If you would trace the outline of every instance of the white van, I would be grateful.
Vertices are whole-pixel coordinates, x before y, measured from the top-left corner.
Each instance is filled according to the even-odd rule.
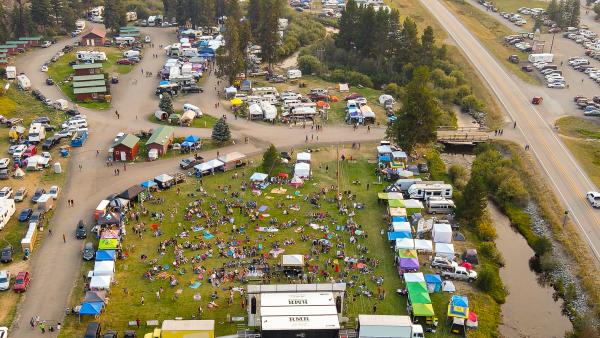
[[[28,141],[32,143],[38,143],[45,139],[45,129],[42,125],[41,123],[32,123],[29,130],[28,137]]]
[[[123,53],[123,55],[125,58],[138,57],[140,56],[140,52],[138,51],[132,50],[128,50]]]
[[[196,117],[201,117],[203,114],[200,108],[194,105],[187,103],[186,102],[183,106],[183,110],[186,111],[192,111],[195,113]]]
[[[68,101],[64,99],[56,99],[53,104],[54,108],[62,111],[66,111],[69,107],[68,105]]]
[[[135,38],[133,37],[116,37],[115,36],[114,41],[117,45],[126,44],[132,44],[135,42]]]
[[[24,90],[29,90],[31,87],[31,82],[29,78],[26,75],[22,74],[17,76],[17,84],[19,89]]]
[[[3,229],[10,219],[15,212],[15,206],[14,199],[8,199],[4,200],[0,200],[0,230]]]
[[[301,78],[302,76],[302,72],[298,69],[291,69],[287,71],[287,77],[288,79],[292,79]]]
[[[453,213],[455,208],[454,202],[450,199],[446,199],[442,197],[430,197],[426,202],[427,212],[431,214],[444,214]]]
[[[84,119],[77,119],[73,120],[70,120],[62,124],[62,128],[72,129],[81,128],[87,128],[88,125],[86,120]]]
[[[16,67],[14,66],[7,66],[6,69],[6,77],[8,80],[12,80],[16,79],[17,73]]]

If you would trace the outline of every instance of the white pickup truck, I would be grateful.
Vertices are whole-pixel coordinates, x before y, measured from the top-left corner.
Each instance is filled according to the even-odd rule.
[[[458,266],[459,267],[454,267],[454,268],[447,271],[441,271],[441,276],[444,278],[449,278],[453,279],[466,281],[471,282],[477,279],[477,273],[473,270],[467,270],[466,268]]]

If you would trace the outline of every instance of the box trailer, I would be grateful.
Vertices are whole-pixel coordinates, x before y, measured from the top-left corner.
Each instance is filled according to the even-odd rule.
[[[19,89],[24,90],[29,90],[31,87],[31,82],[29,78],[24,74],[22,74],[17,76],[17,85]]]
[[[424,334],[422,326],[413,324],[409,316],[389,315],[359,315],[358,338],[423,338]]]
[[[78,130],[74,135],[71,141],[71,146],[74,147],[82,147],[83,145],[86,141],[88,136],[88,132],[84,130]]]
[[[8,80],[12,80],[16,79],[17,73],[16,67],[14,66],[7,66],[6,69],[6,77]]]
[[[530,54],[528,57],[528,61],[532,63],[541,62],[553,62],[553,59],[554,55],[549,53],[540,53],[536,54]]]

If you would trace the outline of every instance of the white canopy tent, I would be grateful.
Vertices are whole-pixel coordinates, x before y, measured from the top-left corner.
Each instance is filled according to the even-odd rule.
[[[263,117],[264,114],[262,109],[259,104],[255,103],[252,103],[248,108],[249,113],[252,119],[253,118]]]
[[[452,293],[456,291],[456,288],[453,282],[449,280],[446,280],[442,282],[442,291]]]
[[[452,241],[452,229],[450,224],[444,223],[438,223],[433,225],[433,229],[432,233],[433,241],[437,243],[451,243]]]
[[[419,273],[404,273],[403,275],[405,283],[418,282],[418,283],[423,282],[425,282],[425,279],[423,273],[417,272]]]
[[[414,241],[415,247],[416,250],[421,251],[429,252],[433,252],[433,242],[430,240],[419,239],[415,239]]]
[[[286,266],[303,267],[304,265],[304,259],[303,255],[297,254],[291,254],[289,255],[282,255],[282,266]]]
[[[107,260],[109,261],[96,261],[95,263],[93,272],[94,276],[110,276],[114,275],[115,269],[115,262],[113,261]]]
[[[260,107],[261,107],[264,114],[264,119],[267,120],[272,120],[276,118],[277,116],[277,107],[267,102],[262,102],[260,103]]]
[[[93,290],[106,290],[110,289],[111,279],[113,278],[110,276],[94,276],[91,278],[90,285],[90,289]]]
[[[455,256],[454,246],[453,244],[443,243],[437,243],[436,241],[435,246],[435,253],[437,256],[441,256],[446,257],[452,260]]]
[[[311,154],[307,152],[301,152],[297,154],[297,158],[296,159],[298,163],[302,163],[302,162],[306,163],[310,163],[311,161]]]
[[[409,222],[393,222],[392,224],[393,232],[411,232],[412,230]]]
[[[397,239],[396,240],[396,244],[395,246],[396,250],[403,249],[414,249],[414,239],[410,238],[399,238]]]
[[[255,182],[262,182],[266,180],[268,176],[268,175],[263,173],[255,172],[255,174],[254,172],[250,178],[250,181]]]
[[[210,171],[223,166],[225,164],[224,163],[216,159],[215,159],[199,164],[195,166],[194,167],[195,170],[201,172],[205,172]]]
[[[296,163],[294,169],[294,176],[300,177],[301,178],[305,178],[310,177],[310,165],[307,163]]]

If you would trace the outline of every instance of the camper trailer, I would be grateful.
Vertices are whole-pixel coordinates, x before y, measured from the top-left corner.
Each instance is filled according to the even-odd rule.
[[[86,24],[85,20],[80,19],[78,20],[77,20],[75,24],[77,29],[81,31],[83,31],[85,28]]]
[[[298,69],[291,69],[287,71],[287,77],[288,79],[292,79],[301,78],[302,76],[302,72]]]
[[[426,204],[427,212],[431,214],[446,214],[453,213],[455,208],[455,204],[451,199],[447,199],[442,197],[431,197],[426,200]]]
[[[134,43],[135,42],[135,38],[133,37],[116,37],[115,36],[114,41],[117,45],[128,44],[130,45]]]
[[[7,66],[6,69],[6,77],[8,80],[12,80],[16,79],[17,73],[16,67],[14,66]]]
[[[17,76],[17,85],[19,89],[24,90],[29,90],[31,87],[31,82],[29,78],[24,74],[22,74]]]
[[[29,142],[34,143],[38,143],[45,139],[45,129],[42,125],[41,123],[32,123],[29,130],[28,137]]]
[[[0,200],[0,230],[4,228],[12,216],[15,212],[15,206],[14,199],[7,199],[3,200]]]
[[[106,54],[105,52],[95,51],[78,51],[76,54],[76,59],[79,61],[87,62],[104,61],[107,59]]]
[[[426,200],[432,197],[438,197],[451,198],[453,189],[452,190],[452,185],[448,184],[433,183],[433,184],[422,183],[418,183],[410,186],[408,190],[408,194],[410,199],[419,199]]]
[[[136,57],[140,57],[140,52],[135,50],[130,50],[123,52],[123,57],[128,58]]]
[[[277,97],[280,95],[275,87],[254,87],[256,88],[252,88],[252,95],[264,96],[265,95],[273,95]]]
[[[126,20],[129,22],[136,21],[137,19],[137,12],[133,11],[129,11],[131,12],[126,12]]]

